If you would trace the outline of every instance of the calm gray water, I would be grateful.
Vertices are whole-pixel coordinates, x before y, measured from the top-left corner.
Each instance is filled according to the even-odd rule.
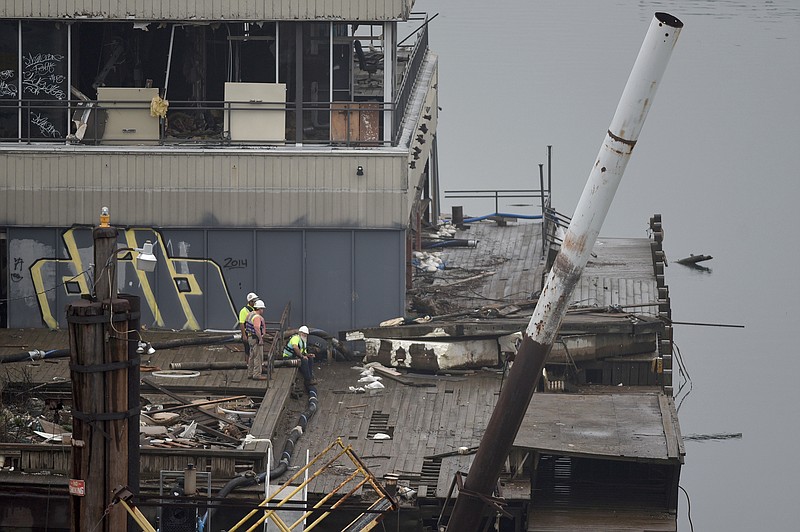
[[[800,413],[800,357],[793,334],[798,330],[798,253],[795,210],[800,184],[800,2],[789,0],[750,2],[721,0],[661,2],[628,0],[593,2],[515,0],[497,3],[456,0],[420,0],[414,9],[440,15],[431,24],[431,46],[440,56],[440,106],[439,140],[442,189],[538,188],[538,164],[546,162],[546,145],[553,145],[553,203],[559,211],[572,215],[654,13],[666,10],[686,24],[602,231],[604,236],[644,236],[649,216],[663,214],[668,259],[675,260],[693,253],[711,254],[710,272],[699,272],[674,263],[666,270],[675,320],[745,325],[744,329],[676,325],[675,337],[693,388],[678,411],[683,434],[743,433],[742,440],[686,442],[687,456],[680,483],[688,493],[694,531],[741,530],[798,530],[797,504],[800,499]],[[445,213],[457,201],[469,215],[488,214],[494,205],[444,199]],[[679,530],[690,531],[687,497],[681,491]],[[524,207],[501,206],[501,210],[524,212]]]

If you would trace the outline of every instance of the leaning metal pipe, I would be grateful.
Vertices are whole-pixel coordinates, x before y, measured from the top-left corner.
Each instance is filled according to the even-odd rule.
[[[491,496],[503,465],[511,449],[568,306],[569,300],[589,257],[635,144],[683,24],[680,20],[666,13],[656,13],[644,41],[578,205],[564,241],[550,272],[508,376],[507,384],[502,390],[464,484],[459,493],[447,527],[448,531],[474,530],[480,522],[487,497]]]

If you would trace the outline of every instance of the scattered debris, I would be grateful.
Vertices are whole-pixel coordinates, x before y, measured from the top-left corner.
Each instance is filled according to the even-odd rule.
[[[441,252],[432,252],[414,251],[413,253],[412,264],[421,270],[430,273],[445,269],[445,265],[441,257]]]

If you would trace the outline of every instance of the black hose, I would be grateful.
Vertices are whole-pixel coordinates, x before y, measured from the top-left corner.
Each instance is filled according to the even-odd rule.
[[[5,363],[28,361],[32,361],[44,359],[49,359],[63,357],[69,357],[70,353],[70,349],[59,349],[47,351],[37,350],[35,349],[30,351],[0,356],[0,364]]]
[[[232,342],[241,340],[241,333],[231,333],[233,334],[218,336],[209,336],[193,338],[181,338],[160,342],[151,343],[150,345],[155,349],[167,349],[193,345],[212,345]],[[70,357],[70,349],[56,349],[48,351],[34,350],[0,356],[0,364],[5,363],[29,361],[57,358]],[[136,340],[127,339],[132,341]]]
[[[210,336],[191,338],[178,338],[161,342],[156,342],[149,344],[155,349],[167,349],[185,346],[196,345],[221,344],[237,341],[241,341],[241,333],[233,333],[228,335],[216,336]]]
[[[342,343],[338,339],[322,329],[309,329],[309,336],[315,336],[324,340],[329,344],[330,350],[330,356],[335,360],[339,360],[350,361],[354,359],[353,353]]]
[[[428,241],[423,242],[422,247],[426,249],[431,248],[456,247],[477,247],[478,240],[468,239],[446,239],[448,240]]]
[[[318,401],[316,387],[311,386],[308,391],[309,395],[309,401],[307,409],[299,416],[298,424],[291,430],[285,444],[278,463],[274,469],[269,470],[269,479],[278,478],[288,471],[292,455],[297,441],[305,431],[309,421],[317,410]],[[218,493],[216,499],[222,499],[238,488],[265,483],[267,476],[267,471],[256,475],[251,472],[232,478]],[[216,510],[216,506],[212,504],[201,521],[202,527]]]
[[[308,422],[317,410],[317,391],[315,387],[311,386],[308,391],[309,395],[309,403],[307,408],[299,417],[298,424],[291,431],[286,441],[278,464],[275,469],[270,471],[270,478],[276,478],[283,474],[288,468],[294,449],[296,442],[305,431]],[[256,476],[257,483],[265,482],[267,474],[264,472]]]

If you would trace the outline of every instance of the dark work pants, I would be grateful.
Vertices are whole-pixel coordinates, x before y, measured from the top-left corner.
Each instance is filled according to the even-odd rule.
[[[312,364],[309,358],[303,357],[301,360],[300,370],[303,377],[306,382],[313,380],[313,375]]]
[[[249,342],[247,336],[243,336],[242,342],[244,345],[245,360],[246,362],[249,358],[250,348]]]

